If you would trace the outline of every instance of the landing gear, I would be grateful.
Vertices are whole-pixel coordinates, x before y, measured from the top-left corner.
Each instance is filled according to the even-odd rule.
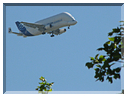
[[[50,32],[53,34],[49,37],[54,37],[53,32]]]
[[[54,37],[53,33],[50,37]]]
[[[68,26],[68,29],[70,29],[70,26]]]
[[[43,35],[47,33],[43,32],[42,35],[43,33]]]

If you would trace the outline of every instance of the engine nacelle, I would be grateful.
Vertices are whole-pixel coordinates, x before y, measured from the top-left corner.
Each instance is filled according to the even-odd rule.
[[[49,24],[45,26],[45,29],[48,29],[52,27],[52,24]]]
[[[65,30],[67,29],[60,29],[59,32],[59,34],[61,34],[67,31]]]

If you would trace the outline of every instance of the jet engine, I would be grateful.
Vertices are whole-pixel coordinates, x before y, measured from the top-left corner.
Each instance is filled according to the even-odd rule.
[[[52,24],[49,24],[45,26],[45,29],[48,29],[52,27]]]
[[[49,32],[46,33],[51,34],[59,35],[67,31],[65,30],[67,29],[59,29]],[[53,37],[52,35],[51,37]]]
[[[67,31],[65,30],[67,29],[60,29],[59,32],[59,34],[61,34]]]

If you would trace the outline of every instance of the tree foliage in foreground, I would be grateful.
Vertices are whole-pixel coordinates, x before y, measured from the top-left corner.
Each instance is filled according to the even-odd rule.
[[[90,57],[91,62],[88,62],[84,65],[88,67],[88,69],[93,68],[96,64],[96,68],[93,70],[95,70],[95,74],[94,78],[98,79],[95,81],[99,81],[98,80],[102,82],[104,81],[104,77],[106,77],[106,81],[107,80],[111,83],[113,83],[113,78],[116,79],[120,79],[120,72],[122,67],[120,66],[119,67],[112,69],[112,66],[115,65],[116,62],[120,62],[120,64],[121,66],[121,62],[123,62],[124,58],[124,21],[119,21],[122,23],[119,27],[112,29],[112,32],[109,32],[108,35],[109,37],[108,38],[109,40],[103,44],[103,47],[96,49],[99,51],[103,51],[107,54],[105,55],[100,55],[98,54],[94,57]]]
[[[40,83],[39,81],[40,86],[39,86],[35,89],[38,90],[39,93],[46,94],[51,91],[52,91],[52,88],[51,88],[54,83],[55,82],[49,83],[47,82],[45,78],[41,76],[39,79],[43,82]]]

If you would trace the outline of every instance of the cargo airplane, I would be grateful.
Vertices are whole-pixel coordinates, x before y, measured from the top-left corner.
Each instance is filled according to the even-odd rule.
[[[54,37],[54,35],[59,35],[65,32],[66,32],[66,31],[65,27],[64,29],[58,29],[62,27],[68,26],[68,30],[71,25],[75,25],[77,22],[73,16],[69,13],[68,12],[64,12],[59,14],[58,14],[48,18],[38,21],[34,23],[20,22],[19,21],[15,22],[20,32],[21,33],[13,32],[12,32],[11,28],[8,28],[8,32],[10,33],[17,34],[19,36],[27,37],[28,36],[35,36],[43,34],[51,34],[51,37]]]

